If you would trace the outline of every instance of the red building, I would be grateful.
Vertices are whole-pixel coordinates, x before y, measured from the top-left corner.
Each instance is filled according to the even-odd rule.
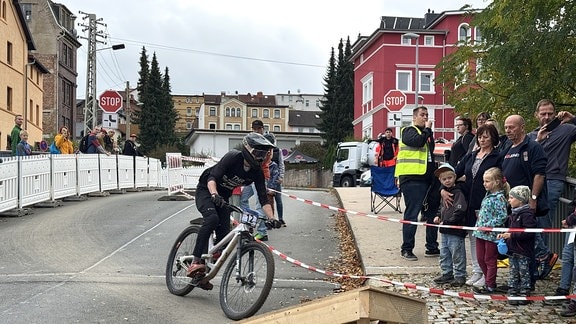
[[[435,77],[439,74],[436,66],[443,58],[455,50],[460,40],[481,41],[481,32],[470,24],[471,18],[469,11],[447,11],[437,14],[429,10],[423,18],[395,17],[385,16],[381,18],[380,27],[369,36],[360,36],[352,47],[354,67],[354,134],[356,138],[374,138],[386,128],[391,127],[397,137],[401,127],[412,124],[412,111],[416,106],[416,95],[419,99],[419,104],[428,107],[436,138],[443,137],[451,141],[455,137],[454,122],[454,108],[445,103],[441,86],[435,83]],[[398,111],[390,111],[384,104],[384,96],[392,89],[401,90],[406,96],[406,104]],[[414,81],[418,70],[418,82]]]

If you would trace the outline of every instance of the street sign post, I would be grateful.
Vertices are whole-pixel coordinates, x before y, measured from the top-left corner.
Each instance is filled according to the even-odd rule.
[[[123,99],[121,95],[117,91],[111,90],[105,90],[99,97],[98,103],[100,108],[105,112],[110,114],[118,112],[123,106]]]
[[[400,111],[406,104],[406,96],[402,91],[398,90],[389,90],[384,97],[384,104],[386,108],[390,111]]]

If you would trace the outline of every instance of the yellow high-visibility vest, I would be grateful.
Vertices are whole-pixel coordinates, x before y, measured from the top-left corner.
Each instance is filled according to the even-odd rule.
[[[399,150],[395,172],[395,177],[406,175],[423,175],[426,173],[428,158],[428,145],[424,145],[423,147],[413,147],[406,145],[401,139],[399,142]],[[414,127],[421,136],[422,133],[418,127],[413,126],[408,127]],[[405,129],[406,128],[402,128],[401,135]]]

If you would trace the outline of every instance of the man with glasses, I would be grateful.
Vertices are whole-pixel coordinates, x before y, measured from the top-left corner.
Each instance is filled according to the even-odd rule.
[[[455,127],[459,137],[453,144],[451,148],[450,153],[449,164],[455,167],[463,156],[467,153],[468,149],[474,138],[474,136],[472,133],[472,122],[469,118],[457,117]]]

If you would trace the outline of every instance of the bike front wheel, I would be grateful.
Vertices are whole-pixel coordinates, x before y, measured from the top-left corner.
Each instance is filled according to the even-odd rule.
[[[174,243],[170,252],[167,262],[165,276],[167,288],[173,295],[183,296],[191,292],[195,286],[191,284],[191,279],[186,276],[187,268],[191,264],[192,260],[183,263],[180,261],[180,257],[185,256],[191,256],[195,246],[200,226],[196,225],[193,225],[186,228],[178,237]]]
[[[229,262],[223,274],[220,290],[220,301],[221,307],[226,316],[233,320],[239,320],[253,315],[261,308],[269,294],[273,281],[275,268],[273,255],[269,249],[262,244],[256,242],[252,242],[244,245],[241,250],[241,254],[239,262],[240,268],[240,273],[236,275],[236,256]]]

